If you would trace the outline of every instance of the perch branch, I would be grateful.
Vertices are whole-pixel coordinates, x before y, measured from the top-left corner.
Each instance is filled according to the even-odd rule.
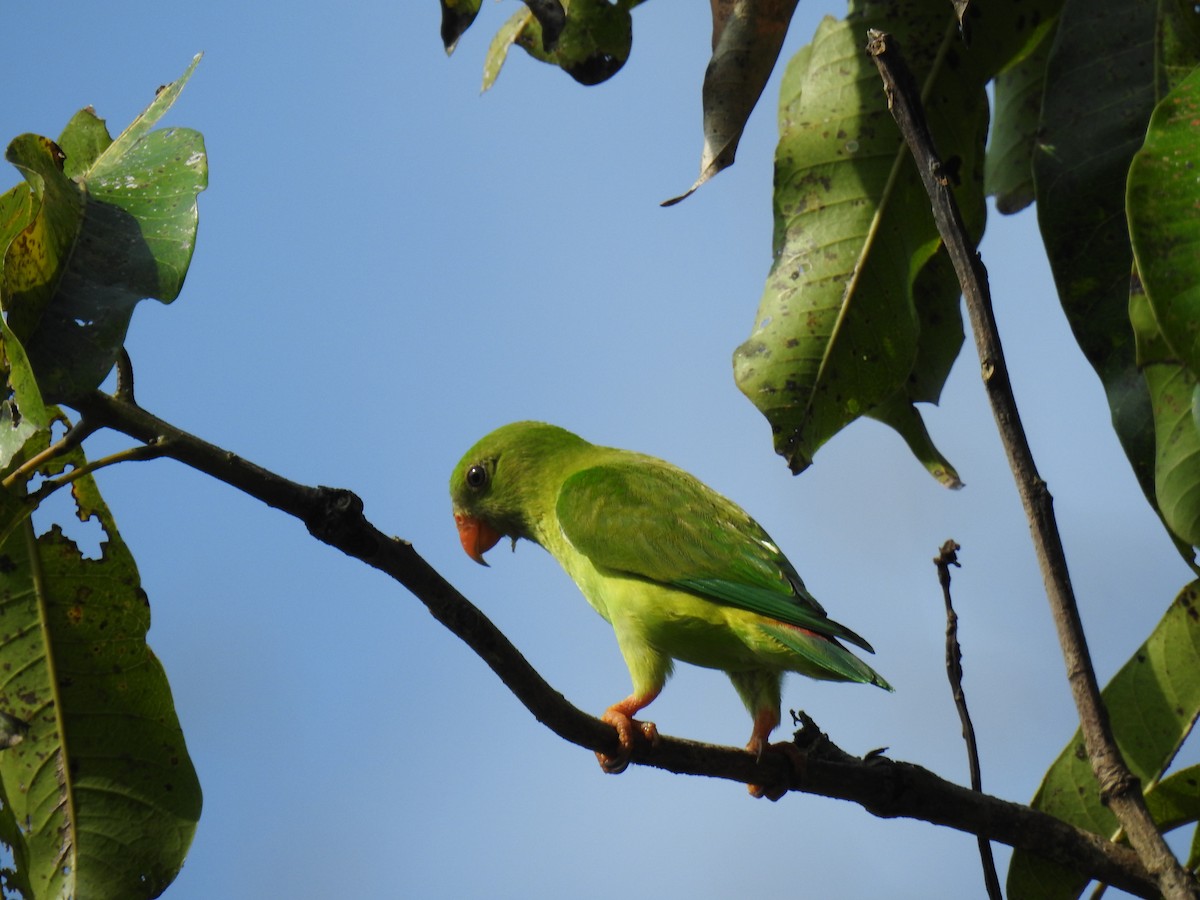
[[[1200,898],[1196,880],[1177,862],[1147,810],[1138,780],[1130,771],[1115,742],[1089,654],[1047,485],[1039,475],[1017,410],[991,302],[986,270],[965,228],[926,122],[917,85],[902,59],[894,38],[872,28],[868,33],[868,51],[881,73],[890,110],[895,118],[931,200],[935,221],[961,284],[981,364],[984,384],[1027,518],[1064,658],[1087,752],[1099,786],[1100,795],[1119,820],[1136,852],[1167,898]]]
[[[183,431],[122,398],[97,392],[73,403],[86,420],[157,447],[163,456],[173,458],[303,521],[315,538],[389,575],[413,593],[439,621],[478,654],[531,713],[558,736],[582,747],[612,755],[619,750],[615,729],[576,708],[549,685],[486,616],[458,592],[405,541],[385,535],[364,517],[362,500],[347,490],[299,485]],[[1144,897],[1156,896],[1155,885],[1133,852],[1038,811],[953,784],[920,767],[875,756],[860,760],[835,747],[806,717],[796,742],[808,759],[802,781],[783,754],[763,754],[761,760],[746,751],[663,736],[658,746],[637,745],[633,761],[680,774],[701,775],[746,783],[788,785],[790,789],[856,802],[878,817],[910,817],[942,825],[1028,850]]]

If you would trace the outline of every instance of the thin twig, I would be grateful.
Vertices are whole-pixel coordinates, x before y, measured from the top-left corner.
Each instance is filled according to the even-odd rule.
[[[564,739],[588,749],[611,754],[618,750],[614,728],[576,708],[542,678],[501,631],[426,562],[407,542],[383,534],[363,516],[362,500],[347,490],[299,485],[170,425],[136,405],[99,392],[73,403],[91,421],[139,440],[159,442],[162,454],[195,468],[303,521],[317,539],[386,573],[411,591],[441,623],[471,648],[540,722]],[[1020,848],[1112,883],[1139,897],[1155,897],[1156,889],[1133,852],[1031,808],[957,786],[918,766],[874,755],[865,760],[846,754],[817,732],[819,741],[808,728],[799,732],[798,743],[808,757],[802,782],[785,754],[763,754],[761,760],[741,749],[717,746],[663,736],[656,746],[640,745],[634,747],[633,761],[677,773],[721,778],[749,784],[787,784],[789,789],[852,801],[880,817],[910,817],[971,833]]]
[[[24,462],[0,482],[0,487],[11,491],[16,485],[25,483],[35,472],[49,461],[79,445],[99,427],[84,418],[70,427],[61,439]]]
[[[975,731],[970,717],[962,683],[963,677],[961,648],[957,635],[957,615],[953,608],[950,588],[951,582],[950,566],[958,567],[957,551],[961,548],[954,540],[948,540],[941,546],[939,554],[933,561],[936,565],[946,611],[946,668],[956,708],[958,712],[967,749],[971,786],[973,790],[982,792],[981,769]],[[1003,900],[1002,894],[990,842],[979,836],[978,844],[988,896],[993,900]]]
[[[1108,804],[1128,835],[1131,844],[1167,898],[1199,898],[1200,890],[1193,876],[1178,863],[1147,810],[1139,782],[1129,769],[1116,745],[1087,646],[1047,485],[1038,474],[1016,406],[992,308],[986,270],[964,226],[926,122],[915,81],[903,61],[893,36],[873,29],[868,32],[868,52],[880,70],[891,111],[908,146],[931,201],[934,217],[960,282],[972,326],[986,390],[1034,538],[1034,545],[1064,658],[1087,752],[1097,780],[1101,799]]]
[[[157,442],[140,444],[85,463],[70,469],[58,475],[45,479],[30,498],[35,504],[39,504],[58,489],[69,485],[83,476],[92,474],[104,468],[124,462],[143,461],[158,458],[164,455],[166,448],[164,442]]]

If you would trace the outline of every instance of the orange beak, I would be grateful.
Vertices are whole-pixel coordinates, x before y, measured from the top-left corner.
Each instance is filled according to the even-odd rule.
[[[483,554],[494,546],[501,539],[502,535],[486,521],[459,513],[455,513],[454,517],[464,551],[475,561],[484,566],[489,565],[484,559]]]

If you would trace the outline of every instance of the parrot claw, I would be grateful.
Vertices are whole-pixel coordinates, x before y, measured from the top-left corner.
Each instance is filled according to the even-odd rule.
[[[801,780],[805,777],[807,768],[807,757],[793,742],[783,742],[767,745],[763,740],[752,740],[747,747],[748,751],[755,754],[756,760],[761,761],[764,751],[768,749],[786,755],[791,765],[795,777]],[[786,779],[771,785],[761,785],[751,784],[747,786],[749,794],[756,798],[765,797],[773,802],[777,801],[788,792],[791,779]]]
[[[620,774],[627,768],[630,761],[630,757],[629,753],[623,752],[616,756],[612,756],[596,751],[596,757],[603,771],[607,774]]]
[[[619,774],[627,768],[630,761],[637,733],[653,747],[658,745],[659,737],[655,723],[635,720],[619,709],[612,707],[600,719],[616,729],[621,750],[614,757],[597,751],[596,756],[603,770],[608,774]]]

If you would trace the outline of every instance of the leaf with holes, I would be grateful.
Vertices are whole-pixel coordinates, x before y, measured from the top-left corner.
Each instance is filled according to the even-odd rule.
[[[100,559],[87,559],[57,527],[37,538],[27,520],[0,545],[0,710],[12,745],[0,752],[0,837],[14,849],[18,885],[27,897],[80,897],[121,900],[157,897],[176,876],[193,837],[201,806],[200,787],[186,748],[163,668],[145,642],[151,614],[133,560],[91,478],[83,475],[72,484],[79,519],[97,519],[106,534]],[[69,462],[78,467],[84,458],[75,450]]]

